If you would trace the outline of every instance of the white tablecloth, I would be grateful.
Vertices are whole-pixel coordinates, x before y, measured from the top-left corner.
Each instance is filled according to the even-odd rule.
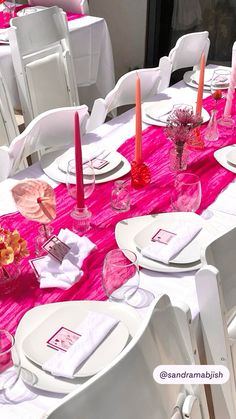
[[[177,300],[181,300],[188,304],[191,310],[192,316],[196,324],[196,332],[199,332],[198,318],[199,310],[194,280],[195,271],[175,274],[153,272],[146,269],[141,269],[141,275],[140,286],[151,291],[155,295],[165,293],[169,295],[173,303]],[[27,389],[24,384],[20,381],[15,391],[20,393],[18,404],[6,404],[0,399],[0,417],[6,419],[38,419],[43,411],[54,405],[61,395],[54,395],[40,392],[34,389]],[[125,140],[134,134],[135,126],[134,111],[131,110],[112,121],[103,125],[97,129],[91,134],[87,134],[83,139],[84,142],[93,141],[98,142],[106,147],[117,149]],[[189,88],[182,82],[166,90],[168,95],[173,98],[176,103],[195,103],[197,95],[196,90]],[[0,215],[8,213],[15,210],[14,204],[10,199],[10,194],[9,189],[16,180],[8,179],[0,184],[0,196],[4,196],[4,200],[0,201]],[[219,234],[231,228],[236,225],[236,216],[227,214],[219,211],[215,214],[216,218],[215,226]],[[38,163],[33,166],[18,174],[15,178],[33,177],[46,179],[54,188],[57,183],[45,176]],[[227,189],[220,195],[224,194],[224,204],[227,208],[227,198],[228,194]],[[236,182],[230,185],[231,190],[230,195],[232,194],[232,187],[236,191]],[[141,315],[145,314],[146,309],[138,309]],[[211,214],[208,209],[205,215]],[[144,123],[143,128],[148,126]]]
[[[87,104],[90,108],[97,97],[105,97],[108,92],[113,89],[115,82],[113,55],[109,32],[105,20],[101,18],[90,16],[86,16],[79,19],[72,20],[68,22],[71,46],[75,69],[77,83],[79,90],[79,98],[81,104]],[[0,70],[7,83],[14,108],[20,110],[20,103],[11,55],[11,50],[9,45],[0,45]]]

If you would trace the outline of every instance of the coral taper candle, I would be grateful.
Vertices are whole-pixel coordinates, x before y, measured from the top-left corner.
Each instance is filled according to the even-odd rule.
[[[196,114],[197,114],[201,115],[202,111],[202,104],[204,85],[204,81],[205,63],[205,55],[203,52],[201,56],[200,67],[200,71],[198,87],[197,97],[196,110]]]
[[[84,208],[84,194],[83,177],[82,156],[81,140],[80,135],[80,130],[79,117],[78,112],[75,112],[74,117],[74,135],[75,155],[76,177],[76,196],[77,208]]]
[[[137,73],[136,84],[136,121],[135,142],[135,160],[138,164],[142,162],[142,124],[141,103],[141,85],[139,77]]]

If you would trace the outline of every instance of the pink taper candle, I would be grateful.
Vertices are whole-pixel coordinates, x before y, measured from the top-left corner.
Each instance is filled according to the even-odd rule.
[[[201,115],[202,111],[202,104],[204,85],[204,81],[205,63],[205,55],[203,52],[201,56],[200,67],[200,72],[198,88],[197,97],[196,110],[196,114],[197,114]]]
[[[83,178],[82,157],[81,141],[80,134],[80,130],[79,117],[78,112],[75,112],[74,117],[74,135],[75,155],[76,177],[76,196],[77,208],[84,208],[84,195]]]
[[[135,144],[135,160],[138,164],[142,162],[142,124],[141,103],[141,88],[140,79],[137,73],[136,84],[136,123]]]
[[[225,107],[224,112],[224,117],[228,117],[231,116],[232,103],[235,90],[236,78],[236,60],[234,60],[234,61],[232,64],[232,69],[230,81],[228,90],[227,95]]]

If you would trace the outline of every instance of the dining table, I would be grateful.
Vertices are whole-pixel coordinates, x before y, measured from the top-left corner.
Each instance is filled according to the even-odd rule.
[[[135,247],[133,240],[133,222],[139,222],[139,232],[145,225],[145,217],[157,217],[166,214],[174,214],[170,197],[176,173],[169,169],[169,153],[171,145],[165,134],[165,127],[147,121],[144,102],[143,107],[142,135],[143,159],[150,169],[151,183],[140,189],[134,189],[130,182],[130,167],[126,166],[125,172],[112,176],[106,181],[96,183],[94,192],[85,202],[92,214],[91,226],[86,235],[98,247],[86,259],[83,265],[83,277],[68,289],[50,288],[40,288],[38,281],[27,259],[23,265],[20,284],[17,291],[5,296],[0,296],[1,303],[0,308],[1,328],[6,328],[15,334],[24,315],[33,308],[50,303],[81,300],[92,301],[106,301],[107,297],[102,286],[102,267],[105,255],[109,250],[119,247]],[[215,153],[225,147],[232,147],[236,142],[236,131],[229,136],[220,136],[217,141],[204,141],[203,147],[190,149],[187,171],[199,175],[202,185],[202,200],[196,215],[188,212],[188,217],[198,217],[206,230],[204,246],[236,225],[236,207],[231,206],[232,196],[236,196],[235,171],[214,157]],[[40,161],[0,183],[0,194],[5,197],[0,203],[0,225],[18,229],[22,235],[27,237],[30,251],[30,258],[34,257],[36,223],[25,220],[17,210],[11,192],[12,187],[20,180],[28,178],[44,180],[55,189],[57,208],[57,217],[52,223],[56,235],[61,227],[72,228],[70,212],[74,205],[73,199],[69,196],[64,182],[60,182],[50,171],[46,162],[56,160],[63,151],[58,151],[48,159],[44,154]],[[187,304],[191,311],[197,341],[201,342],[201,333],[198,302],[195,286],[195,275],[201,264],[200,260],[186,268],[151,268],[139,254],[140,276],[140,289],[146,290],[151,295],[168,294],[173,304],[180,300]],[[12,400],[6,398],[0,393],[0,409],[1,417],[11,419],[16,418],[39,419],[48,409],[53,407],[65,395],[60,392],[48,391],[26,383],[21,377],[17,383],[12,394]],[[130,164],[134,158],[135,110],[131,109],[105,123],[90,133],[85,134],[82,138],[82,150],[84,146],[100,147],[113,152],[118,151]],[[182,80],[156,96],[153,101],[169,100],[174,104],[196,104],[197,89]],[[115,180],[121,176],[129,189],[131,201],[129,209],[125,212],[117,212],[111,206],[110,199]],[[211,110],[215,105],[208,89],[204,94],[203,106],[206,118],[200,129],[203,138]],[[143,304],[134,308],[141,320],[148,310],[148,301]],[[223,112],[224,100],[219,105],[219,114]],[[236,113],[232,115],[236,122]]]
[[[70,38],[70,43],[73,59],[80,103],[86,103],[91,108],[95,99],[101,97],[105,97],[113,88],[115,84],[115,78],[113,54],[109,31],[106,21],[102,18],[88,15],[74,15],[68,17],[68,26]],[[18,91],[13,64],[10,46],[6,40],[6,29],[0,28],[0,70],[6,82],[14,110],[20,110],[21,106]],[[1,32],[4,35],[1,42]]]

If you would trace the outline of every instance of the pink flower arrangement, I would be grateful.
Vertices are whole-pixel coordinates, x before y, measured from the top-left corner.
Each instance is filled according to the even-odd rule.
[[[185,107],[180,107],[174,110],[171,114],[167,120],[167,125],[165,129],[165,132],[168,138],[172,140],[176,144],[183,145],[191,142],[191,133],[192,129],[198,127],[202,122],[202,118],[199,114],[194,114],[191,106],[186,105]]]

